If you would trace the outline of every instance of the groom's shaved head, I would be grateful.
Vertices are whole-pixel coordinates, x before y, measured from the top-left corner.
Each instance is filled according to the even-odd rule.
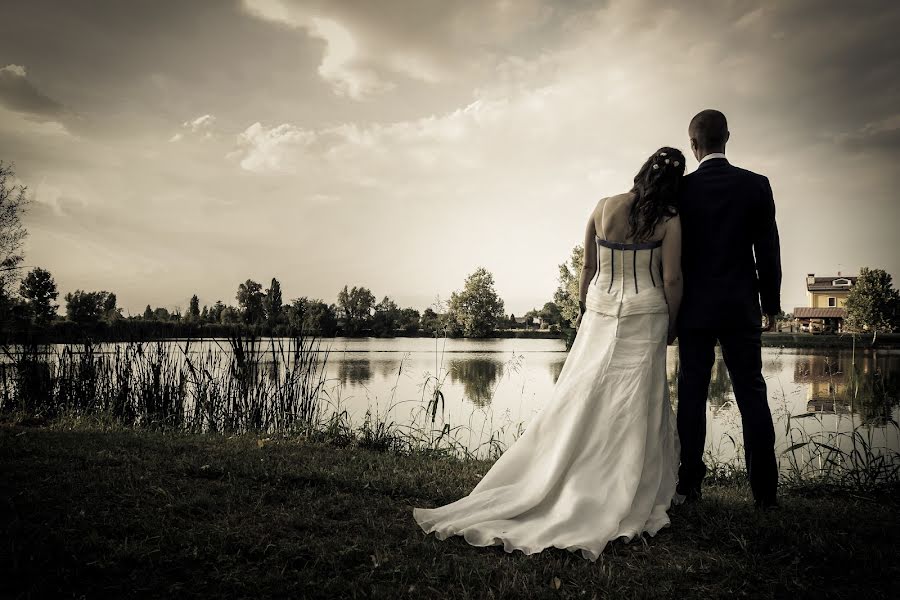
[[[706,109],[694,116],[690,123],[688,133],[694,147],[695,143],[699,150],[707,152],[716,152],[723,151],[729,135],[726,117],[722,112],[712,109]]]

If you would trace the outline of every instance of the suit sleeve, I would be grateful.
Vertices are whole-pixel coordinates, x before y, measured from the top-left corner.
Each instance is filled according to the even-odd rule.
[[[781,312],[780,292],[782,277],[779,234],[775,218],[775,206],[771,186],[768,178],[763,177],[763,190],[762,207],[754,234],[754,250],[760,287],[761,308],[764,314],[777,314]]]

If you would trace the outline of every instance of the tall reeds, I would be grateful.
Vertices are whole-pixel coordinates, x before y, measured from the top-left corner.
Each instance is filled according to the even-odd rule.
[[[291,338],[228,338],[227,347],[217,340],[187,340],[174,353],[170,343],[159,341],[101,345],[87,343],[62,347],[29,345],[5,350],[5,360],[0,366],[0,410],[46,419],[64,415],[75,416],[100,415],[125,425],[199,432],[243,433],[248,432],[286,433],[317,426],[322,415],[320,397],[325,384],[328,349],[323,349],[318,338],[300,335]]]

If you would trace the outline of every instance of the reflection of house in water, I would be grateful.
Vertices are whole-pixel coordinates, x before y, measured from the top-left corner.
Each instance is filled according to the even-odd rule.
[[[807,385],[807,411],[812,412],[840,413],[857,412],[862,416],[863,423],[883,421],[889,416],[891,408],[897,404],[897,386],[895,374],[900,364],[900,357],[889,355],[877,358],[867,350],[854,355],[848,351],[841,351],[826,356],[813,354],[797,357],[795,364],[794,381]]]
[[[794,368],[794,382],[805,384],[807,393],[808,412],[847,412],[847,400],[848,378],[851,367],[851,358],[838,353],[831,355],[812,354],[796,356]]]
[[[462,383],[464,390],[464,396],[470,401],[479,406],[485,406],[490,403],[493,396],[494,384],[504,374],[504,363],[496,359],[481,357],[450,360],[448,364],[450,377],[453,384]]]

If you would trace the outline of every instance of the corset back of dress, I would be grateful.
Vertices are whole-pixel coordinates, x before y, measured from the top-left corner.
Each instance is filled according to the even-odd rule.
[[[586,308],[604,314],[615,316],[668,312],[663,283],[661,241],[657,242],[627,244],[612,242],[596,237],[597,251],[597,271],[589,287],[586,299]]]

